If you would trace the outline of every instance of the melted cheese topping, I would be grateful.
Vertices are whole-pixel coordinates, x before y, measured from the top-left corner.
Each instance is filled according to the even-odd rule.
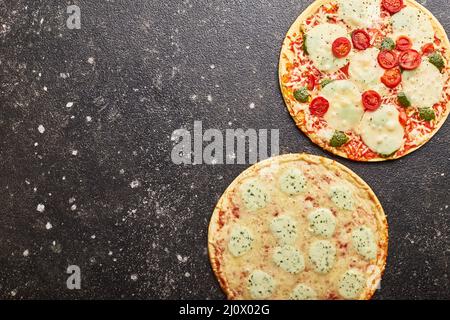
[[[349,187],[348,187],[344,185],[336,185],[331,187],[329,195],[333,203],[338,207],[345,210],[353,210],[354,206],[354,201],[353,194]]]
[[[317,294],[314,289],[304,284],[298,284],[292,291],[290,298],[292,300],[316,300],[317,298]]]
[[[290,273],[294,273],[294,274],[304,271],[305,265],[303,254],[299,250],[292,246],[286,245],[287,246],[275,247],[272,257],[273,262],[279,267],[286,271]]]
[[[336,225],[336,219],[330,210],[325,208],[320,208],[315,210],[308,215],[309,225],[310,225],[310,229],[314,234],[328,238],[332,236],[334,233]]]
[[[332,242],[325,240],[320,240],[312,243],[309,250],[309,258],[312,265],[314,269],[317,273],[324,274],[328,273],[333,267],[335,263],[336,254],[336,250],[335,246]]]
[[[356,128],[359,124],[364,112],[361,99],[361,94],[357,87],[350,81],[346,80],[338,80],[340,81],[335,81],[327,85],[322,91],[320,95],[327,99],[329,102],[330,106],[324,117],[330,127],[339,131],[348,131]]]
[[[345,299],[357,299],[360,297],[366,286],[366,281],[363,274],[355,269],[350,269],[343,274],[339,282],[339,294]]]
[[[346,57],[341,59],[334,57],[332,50],[332,44],[337,38],[344,37],[350,39],[345,28],[336,24],[325,23],[314,27],[307,34],[307,47],[310,57],[314,64],[320,71],[329,72],[334,72],[343,67],[347,64],[348,60]]]
[[[305,191],[307,184],[307,180],[299,169],[295,168],[291,168],[281,175],[279,181],[281,190],[287,194],[292,196]]]
[[[272,276],[261,270],[256,270],[251,273],[248,279],[248,289],[252,298],[255,299],[265,299],[269,298],[272,294],[275,288],[276,284]]]
[[[357,228],[352,231],[352,243],[357,252],[366,259],[369,260],[375,259],[377,254],[377,248],[375,239],[372,230],[366,226],[362,226]]]
[[[295,220],[289,216],[283,215],[285,216],[278,217],[273,219],[270,226],[272,232],[277,239],[278,239],[279,243],[286,244],[290,244],[294,243],[297,237],[297,228]]]
[[[392,16],[393,38],[395,40],[402,36],[408,36],[412,41],[414,49],[419,50],[421,49],[423,45],[434,42],[434,37],[435,33],[429,17],[419,9],[408,6]]]
[[[361,137],[365,144],[372,150],[383,155],[390,155],[399,149],[403,144],[403,140],[405,132],[403,127],[399,121],[399,112],[394,105],[382,105],[380,108],[373,112],[366,112],[363,117],[361,124]]]
[[[403,71],[403,91],[411,103],[413,107],[423,108],[434,107],[432,106],[441,100],[442,92],[444,85],[444,80],[443,76],[435,66],[425,59],[424,59],[421,64],[417,69],[410,71]]]
[[[339,6],[338,15],[340,19],[344,20],[352,29],[361,28],[367,28],[375,26],[381,19],[381,4],[380,0],[339,0]]]
[[[243,184],[240,189],[241,197],[243,202],[247,208],[247,209],[251,211],[255,211],[263,208],[268,204],[269,200],[267,192],[262,184],[256,179],[251,179]]]
[[[384,74],[385,70],[380,66],[377,59],[380,51],[374,47],[363,51],[359,51],[354,54],[350,59],[349,72],[350,79],[356,84],[361,92],[364,92],[370,90],[374,90],[381,94],[386,92],[386,86],[381,82],[381,78]]]
[[[230,235],[230,239],[228,243],[228,248],[232,255],[237,257],[245,254],[252,249],[254,239],[252,233],[248,228],[238,225],[236,225],[233,229]]]

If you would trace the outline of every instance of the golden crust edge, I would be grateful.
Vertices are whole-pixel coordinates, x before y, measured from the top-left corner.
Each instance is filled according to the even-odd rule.
[[[303,161],[316,164],[321,163],[327,168],[337,167],[338,169],[347,173],[359,187],[367,191],[377,210],[375,216],[377,221],[378,227],[377,233],[379,237],[379,243],[383,244],[377,247],[381,250],[379,254],[380,258],[377,257],[376,265],[380,271],[380,280],[384,273],[387,261],[389,236],[388,235],[388,223],[386,215],[382,206],[376,195],[369,185],[358,175],[354,171],[334,160],[319,156],[312,155],[304,153],[287,154],[274,157],[267,159],[253,165],[245,170],[233,180],[223,193],[213,211],[208,228],[208,253],[211,266],[214,274],[217,279],[222,290],[228,299],[235,299],[234,294],[231,289],[226,283],[226,279],[216,267],[217,258],[214,251],[214,229],[217,225],[218,213],[221,209],[222,205],[226,202],[228,193],[233,190],[240,181],[245,178],[253,175],[264,167],[269,166],[273,163],[282,163],[294,161]],[[376,291],[376,287],[372,290],[367,290],[361,295],[360,300],[368,300],[372,298]]]
[[[446,121],[450,113],[450,101],[447,101],[446,112],[440,122],[426,140],[423,141],[420,145],[410,149],[403,155],[390,158],[376,158],[368,160],[354,159],[349,158],[346,153],[338,149],[325,144],[319,139],[317,139],[317,134],[308,134],[306,128],[298,122],[296,117],[294,116],[289,102],[290,102],[283,89],[282,76],[287,62],[292,62],[288,59],[283,58],[290,55],[288,48],[288,36],[300,31],[300,27],[303,21],[318,10],[323,5],[337,0],[316,0],[301,13],[290,27],[283,41],[280,55],[278,71],[279,85],[285,105],[294,121],[296,125],[312,142],[320,147],[324,150],[343,158],[358,162],[379,162],[395,160],[402,158],[408,155],[422,147],[432,139],[442,127]],[[425,7],[414,0],[405,0],[405,3],[417,8],[426,13],[431,19],[433,27],[444,43],[447,48],[446,57],[448,62],[450,62],[450,42],[447,34],[444,28],[434,15]]]

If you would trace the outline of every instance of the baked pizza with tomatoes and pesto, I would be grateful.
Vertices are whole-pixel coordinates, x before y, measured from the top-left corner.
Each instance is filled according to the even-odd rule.
[[[449,70],[450,44],[444,28],[429,11],[413,0],[317,0],[302,13],[290,28],[283,44],[279,67],[279,76],[282,93],[288,109],[296,124],[314,143],[337,155],[358,161],[380,161],[402,157],[421,147],[436,133],[446,120],[450,110]]]
[[[325,158],[303,154],[292,154],[271,158],[252,166],[237,177],[226,190],[218,202],[210,222],[208,238],[209,256],[213,270],[222,288],[229,299],[322,299],[370,299],[375,291],[385,267],[388,242],[388,227],[384,212],[376,196],[367,184],[352,171],[334,161]]]

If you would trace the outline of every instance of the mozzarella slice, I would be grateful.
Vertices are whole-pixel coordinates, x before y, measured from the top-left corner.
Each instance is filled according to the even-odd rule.
[[[356,228],[352,232],[352,241],[353,245],[357,252],[367,260],[371,260],[376,258],[377,248],[375,240],[374,235],[371,229],[365,226]]]
[[[360,128],[362,140],[371,150],[383,155],[390,155],[402,147],[404,135],[405,134],[403,126],[399,123],[399,112],[395,106],[391,105],[382,105],[380,108],[373,112],[366,112],[363,117]]]
[[[350,58],[349,73],[350,78],[358,87],[361,92],[364,92],[370,90],[375,90],[381,94],[386,92],[386,86],[381,82],[381,78],[384,74],[385,70],[379,65],[378,61],[379,49],[374,47],[366,50],[357,52]]]
[[[434,42],[434,37],[435,33],[431,22],[426,13],[416,8],[408,6],[392,16],[393,38],[395,40],[402,36],[408,36],[412,41],[414,49],[419,50],[426,44]]]
[[[250,275],[248,279],[248,289],[252,298],[255,299],[267,299],[273,294],[276,284],[272,276],[261,270],[254,270]]]
[[[350,269],[343,274],[340,279],[338,285],[338,290],[340,295],[345,299],[358,299],[363,292],[366,285],[366,281],[362,273],[354,269]]]
[[[253,242],[254,240],[253,236],[251,232],[248,228],[238,225],[233,228],[231,232],[230,237],[228,244],[228,248],[233,256],[237,257],[241,256],[245,254],[252,249]]]
[[[334,81],[326,86],[322,91],[320,95],[329,101],[330,106],[324,117],[330,127],[339,131],[348,131],[357,127],[364,113],[364,110],[362,105],[361,94],[357,87],[350,80],[337,80],[339,81]]]
[[[330,188],[330,190],[329,195],[334,204],[338,207],[342,209],[349,210],[353,210],[354,206],[354,202],[353,193],[350,189],[350,188],[344,185],[335,185]]]
[[[292,246],[286,246],[276,247],[273,252],[272,259],[275,264],[287,272],[295,274],[304,271],[305,265],[303,254],[297,249]]]
[[[345,28],[342,26],[335,24],[325,23],[314,27],[307,34],[307,41],[306,43],[309,55],[314,64],[320,71],[327,72],[334,72],[343,67],[348,63],[348,58],[343,58],[339,59],[334,56],[332,52],[332,44],[337,38],[344,37],[350,39]]]
[[[269,201],[269,197],[267,192],[261,182],[257,179],[250,179],[240,186],[240,193],[242,201],[243,201],[246,208],[251,211],[255,211],[261,209],[265,207]]]
[[[432,106],[440,101],[445,82],[443,76],[435,66],[428,61],[424,59],[421,64],[417,69],[410,71],[403,71],[403,91],[413,106],[420,108],[427,108]]]
[[[325,240],[320,240],[312,243],[309,250],[309,259],[312,264],[314,269],[317,273],[324,274],[328,273],[333,267],[335,263],[336,254],[336,250],[335,246],[332,242]]]
[[[317,298],[317,294],[314,289],[304,284],[298,284],[292,291],[290,297],[291,300],[316,300]]]
[[[339,5],[338,16],[353,29],[360,28],[367,28],[375,26],[379,22],[381,21],[381,4],[380,0],[340,0]]]
[[[332,236],[334,233],[336,225],[336,219],[330,210],[326,208],[320,208],[315,210],[308,215],[308,219],[310,227],[310,229],[314,234],[328,238]]]
[[[297,238],[297,228],[295,220],[289,216],[285,215],[273,219],[270,226],[272,232],[277,239],[281,244],[293,244]]]
[[[305,191],[306,190],[307,180],[300,170],[296,168],[290,168],[281,175],[279,180],[280,188],[283,192],[287,194],[292,196]]]

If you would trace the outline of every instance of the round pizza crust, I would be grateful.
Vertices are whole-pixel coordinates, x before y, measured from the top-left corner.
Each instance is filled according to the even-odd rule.
[[[332,0],[316,0],[307,8],[300,15],[291,26],[284,39],[280,56],[279,67],[279,83],[285,103],[289,112],[294,120],[297,127],[303,131],[310,139],[311,141],[327,151],[344,158],[350,159],[345,152],[326,144],[314,133],[308,134],[301,113],[299,116],[295,116],[293,111],[291,102],[287,94],[284,89],[282,82],[282,77],[286,69],[286,64],[292,61],[292,54],[289,50],[289,37],[299,33],[301,25],[305,20],[316,12],[321,6],[334,1]],[[427,14],[431,20],[434,29],[438,38],[443,41],[443,45],[447,48],[446,53],[446,60],[450,63],[450,42],[446,32],[442,25],[432,13],[422,5],[413,0],[404,0],[405,5],[408,5],[416,8]],[[450,112],[450,100],[447,104],[446,112],[441,120],[430,134],[428,138],[419,145],[409,150],[404,154],[400,156],[396,156],[389,158],[378,157],[370,160],[365,160],[351,159],[351,160],[363,162],[380,162],[390,160],[394,160],[405,156],[413,152],[421,147],[429,141],[439,130],[445,122]]]
[[[364,180],[351,170],[338,162],[323,157],[306,154],[289,154],[275,157],[265,160],[254,165],[242,172],[227,188],[219,200],[214,210],[210,221],[208,233],[208,249],[209,259],[214,273],[223,291],[229,300],[240,299],[244,299],[248,300],[248,294],[237,294],[235,288],[231,287],[226,275],[226,270],[227,266],[223,264],[221,256],[226,245],[222,243],[219,245],[221,234],[224,224],[223,215],[231,215],[235,216],[235,212],[228,212],[232,201],[232,196],[244,179],[252,178],[263,174],[264,170],[270,170],[284,164],[291,163],[302,163],[322,166],[324,172],[334,172],[346,181],[354,186],[362,192],[366,193],[369,200],[373,205],[374,209],[373,214],[377,227],[377,250],[375,262],[371,261],[371,265],[376,267],[379,273],[374,282],[379,283],[383,274],[384,274],[388,252],[388,224],[387,219],[381,204],[373,191]],[[358,299],[361,300],[367,300],[371,299],[377,288],[377,284],[370,288],[366,288]],[[273,297],[269,299],[286,299],[289,297]],[[247,279],[242,280],[245,287]],[[332,299],[339,299],[339,297],[335,297]]]

